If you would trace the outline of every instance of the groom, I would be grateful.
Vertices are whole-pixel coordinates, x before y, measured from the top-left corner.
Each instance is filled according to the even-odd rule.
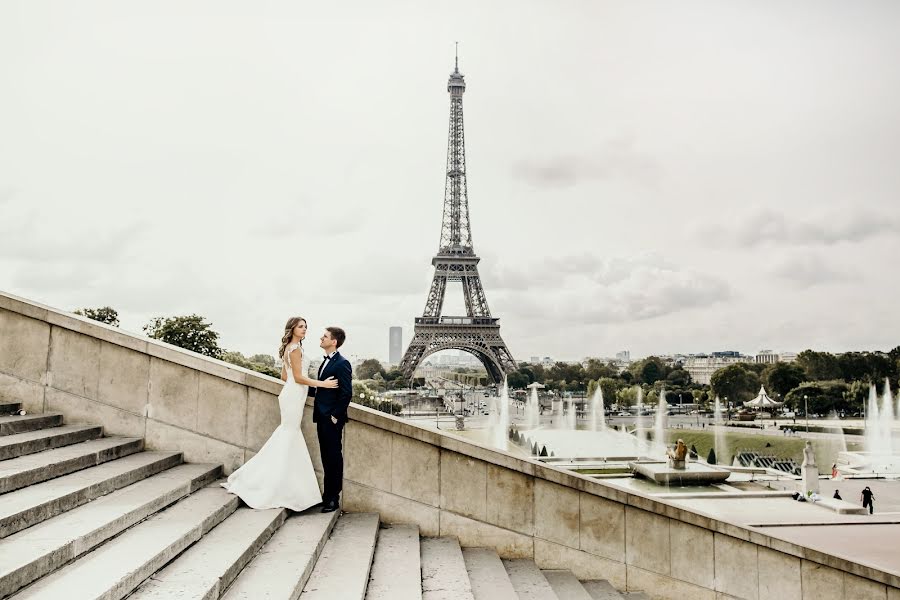
[[[333,376],[338,382],[338,387],[334,389],[326,389],[310,388],[309,394],[314,397],[313,420],[316,424],[324,475],[323,505],[321,513],[333,512],[338,509],[343,477],[342,430],[348,419],[347,410],[352,398],[352,369],[349,361],[337,351],[344,343],[346,335],[343,329],[336,327],[328,327],[320,339],[320,346],[325,353],[324,361],[319,369],[317,379],[321,381]]]

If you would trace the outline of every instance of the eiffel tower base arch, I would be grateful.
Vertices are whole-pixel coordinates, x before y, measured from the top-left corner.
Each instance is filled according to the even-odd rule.
[[[502,382],[506,374],[518,368],[499,333],[499,324],[449,323],[445,321],[475,321],[476,319],[455,318],[440,320],[444,323],[428,324],[418,322],[429,319],[417,319],[414,335],[400,365],[400,370],[407,379],[412,379],[417,368],[428,356],[444,350],[461,350],[474,355],[484,366],[491,380],[498,384]],[[493,322],[497,319],[487,319]]]

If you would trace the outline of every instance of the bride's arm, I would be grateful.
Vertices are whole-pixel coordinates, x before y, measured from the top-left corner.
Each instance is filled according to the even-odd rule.
[[[324,381],[309,378],[303,373],[302,364],[302,351],[299,347],[290,353],[292,374],[294,379],[298,384],[305,385],[312,387],[333,388],[339,387],[337,382],[332,376]]]

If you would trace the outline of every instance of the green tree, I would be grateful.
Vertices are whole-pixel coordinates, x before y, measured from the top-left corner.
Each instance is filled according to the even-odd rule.
[[[254,363],[274,368],[275,366],[275,359],[273,356],[266,354],[256,354],[249,357],[248,360],[252,363]]]
[[[685,387],[691,383],[691,377],[689,373],[682,369],[674,369],[666,377],[666,384],[673,387]]]
[[[106,307],[96,308],[84,308],[75,310],[74,314],[116,327],[120,325],[117,311],[111,307],[107,306]]]
[[[380,362],[376,359],[373,358],[364,360],[360,366],[356,369],[356,377],[361,380],[372,379],[375,374],[384,374],[384,369]]]
[[[764,372],[761,377],[770,393],[780,395],[782,398],[786,396],[788,392],[802,383],[805,379],[805,372],[799,365],[792,363],[778,362],[769,366]]]
[[[727,396],[730,405],[738,405],[753,398],[759,387],[759,378],[755,372],[748,370],[740,363],[734,363],[714,372],[711,377],[710,386],[714,394],[720,397],[724,401]]]
[[[667,375],[667,369],[660,359],[654,356],[650,356],[640,361],[633,363],[628,370],[633,374],[632,381],[639,382],[650,385],[661,379],[665,379]]]
[[[619,407],[628,407],[636,405],[639,386],[627,386],[618,390],[615,395],[616,401]]]
[[[806,379],[811,381],[820,380],[834,380],[842,377],[840,366],[837,359],[833,354],[826,352],[819,352],[808,349],[800,353],[797,358],[796,362],[804,371],[806,375]]]
[[[279,370],[275,368],[273,358],[271,366],[252,360],[256,357],[267,356],[265,355],[256,355],[248,359],[242,353],[235,351],[223,351],[219,358],[224,361],[241,367],[259,372],[276,378],[280,378],[281,374]]]
[[[149,337],[213,358],[220,358],[222,351],[218,344],[219,334],[211,328],[212,324],[207,322],[199,315],[193,314],[187,316],[165,317],[157,317],[151,320],[143,329]]]
[[[808,403],[809,412],[822,415],[828,415],[831,411],[842,412],[850,409],[850,404],[847,397],[850,392],[850,386],[840,379],[830,381],[821,381],[805,382],[789,392],[785,399],[788,406],[800,410]]]
[[[615,401],[617,397],[617,392],[621,384],[620,380],[610,377],[603,377],[598,382],[599,387],[601,388],[603,393],[604,403],[607,407]]]

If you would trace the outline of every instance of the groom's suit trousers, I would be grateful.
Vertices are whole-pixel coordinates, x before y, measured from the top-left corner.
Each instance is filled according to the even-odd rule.
[[[323,501],[327,502],[333,500],[337,502],[342,490],[343,468],[342,443],[342,437],[343,421],[335,425],[329,417],[320,416],[316,424],[324,477]]]

